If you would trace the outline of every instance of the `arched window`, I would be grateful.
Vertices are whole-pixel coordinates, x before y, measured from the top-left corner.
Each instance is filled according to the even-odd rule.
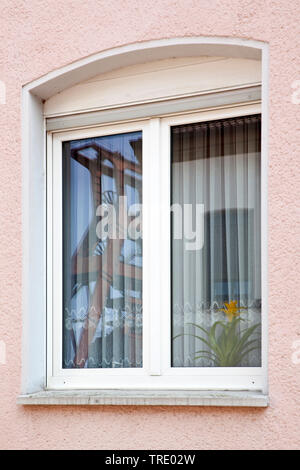
[[[259,54],[239,56],[231,45],[227,55],[205,54],[169,58],[103,71],[47,98],[42,107],[47,133],[47,324],[48,349],[47,389],[148,390],[150,394],[155,390],[244,390],[265,392],[266,383],[264,270],[264,226],[262,146],[261,101],[262,66]]]

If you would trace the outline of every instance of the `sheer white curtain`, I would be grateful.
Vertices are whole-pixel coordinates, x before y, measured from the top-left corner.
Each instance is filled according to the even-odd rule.
[[[260,207],[261,203],[260,190],[260,115],[172,127],[172,203],[193,205],[204,204],[204,244],[201,249],[190,251],[186,249],[186,240],[172,240],[172,338],[177,337],[172,342],[172,365],[177,367],[212,366],[211,360],[203,357],[195,360],[195,351],[208,348],[193,335],[200,332],[189,324],[194,323],[208,329],[218,320],[224,321],[226,315],[219,310],[227,301],[237,301],[239,306],[245,307],[242,311],[243,325],[247,327],[260,322],[261,304],[261,269],[260,252],[261,240]],[[244,357],[241,366],[260,366],[260,353],[259,348]],[[257,329],[256,336],[261,335]]]
[[[67,142],[63,146],[63,228],[64,238],[63,247],[64,275],[63,280],[64,322],[63,367],[68,368],[80,367],[97,368],[142,367],[142,239],[132,240],[125,227],[131,222],[130,207],[142,203],[142,132],[124,134]],[[108,211],[101,214],[97,210],[100,206],[113,209],[115,216],[115,233],[110,232],[107,238],[96,228]],[[125,201],[125,211],[120,204],[121,200]]]

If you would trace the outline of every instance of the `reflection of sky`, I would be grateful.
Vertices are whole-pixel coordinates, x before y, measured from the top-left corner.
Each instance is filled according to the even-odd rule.
[[[71,253],[74,253],[86,234],[94,216],[93,201],[92,189],[90,171],[73,159],[71,159],[70,167],[71,179],[70,192],[71,190],[71,228],[70,232],[71,242]]]
[[[125,264],[126,264],[138,267],[142,267],[142,263],[141,246],[138,245],[142,243],[141,242],[128,239],[125,239],[123,245],[121,252],[121,255]]]

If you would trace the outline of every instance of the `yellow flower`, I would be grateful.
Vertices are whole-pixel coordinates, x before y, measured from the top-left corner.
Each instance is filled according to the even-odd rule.
[[[237,305],[237,301],[235,300],[233,300],[227,303],[227,302],[224,303],[225,307],[226,308],[220,309],[220,310],[224,312],[227,315],[229,322],[232,322],[233,318],[237,316],[241,313],[240,310],[240,309]]]

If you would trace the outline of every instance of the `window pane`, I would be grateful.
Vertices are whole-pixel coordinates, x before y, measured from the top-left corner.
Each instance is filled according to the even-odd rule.
[[[63,346],[63,368],[119,368],[142,367],[142,239],[139,235],[141,228],[142,180],[142,131],[124,134],[63,142]]]
[[[172,128],[171,136],[172,152],[172,340],[172,367],[255,367],[261,365],[261,226],[260,165],[261,135],[261,120],[259,115],[178,126]]]

